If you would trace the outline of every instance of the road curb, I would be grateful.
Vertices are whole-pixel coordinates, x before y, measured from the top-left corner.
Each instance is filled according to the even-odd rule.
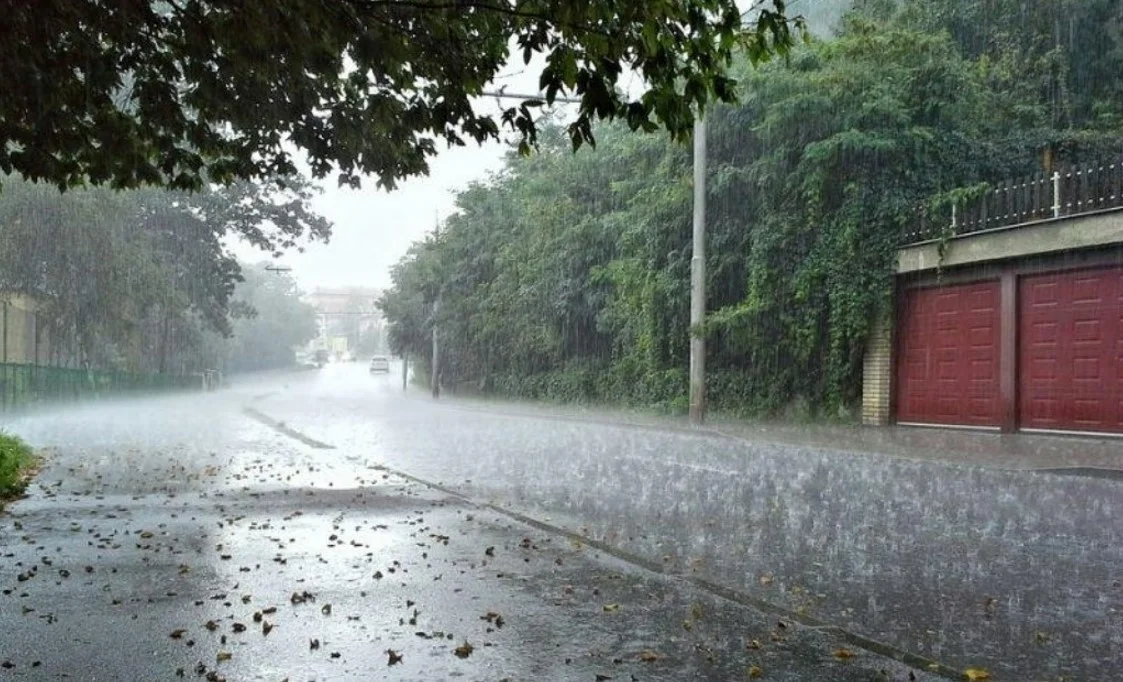
[[[811,442],[805,443],[772,438],[756,439],[710,426],[685,426],[582,416],[550,412],[521,412],[516,410],[494,409],[450,402],[433,403],[420,398],[408,398],[422,402],[427,402],[443,409],[497,415],[511,418],[536,419],[573,423],[596,424],[633,430],[672,433],[732,441],[749,445],[767,445],[781,447],[797,447],[823,454],[870,458],[885,458],[893,461],[981,471],[1088,478],[1112,481],[1123,481],[1123,468],[1112,468],[1076,465],[1072,466],[1005,466],[968,461],[960,461],[936,457],[912,456],[892,453],[884,449],[860,449],[848,446],[833,447],[825,444]]]

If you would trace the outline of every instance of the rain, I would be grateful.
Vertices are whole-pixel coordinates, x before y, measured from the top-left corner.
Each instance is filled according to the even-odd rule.
[[[205,0],[106,7],[83,0],[75,11],[12,9],[8,31],[0,57],[13,96],[0,99],[0,637],[0,680],[698,680],[1066,682],[1123,678],[1123,242],[1123,13],[1113,0],[730,0],[541,6],[537,3],[314,3],[236,8]]]

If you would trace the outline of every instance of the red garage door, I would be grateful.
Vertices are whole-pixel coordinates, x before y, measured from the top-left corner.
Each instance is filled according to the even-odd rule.
[[[999,283],[994,281],[971,284],[910,290],[906,293],[899,319],[899,358],[897,368],[897,421],[903,422],[979,426],[997,426],[999,422]]]
[[[1022,279],[1019,288],[1019,414],[1022,428],[1123,432],[1123,268],[1107,268],[1027,277]]]

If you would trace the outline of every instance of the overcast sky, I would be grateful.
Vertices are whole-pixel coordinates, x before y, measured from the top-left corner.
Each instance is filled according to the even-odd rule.
[[[331,242],[308,244],[302,254],[292,250],[276,261],[278,265],[290,268],[303,289],[309,291],[319,287],[343,287],[358,286],[382,288],[389,286],[389,269],[404,255],[411,244],[433,230],[437,222],[453,212],[456,192],[500,169],[507,147],[497,141],[480,146],[471,141],[464,147],[442,149],[430,162],[430,175],[402,181],[393,192],[377,189],[374,178],[363,178],[363,189],[340,188],[331,176],[322,182],[323,192],[314,202],[314,209],[334,223]],[[535,93],[541,66],[537,61],[524,70],[520,59],[518,66],[508,70],[495,87],[505,86],[510,93]],[[250,262],[262,261],[267,256],[241,244],[235,248],[240,257]],[[500,104],[492,97],[479,101],[479,112],[500,111]],[[504,100],[504,106],[512,106],[514,101]]]
[[[315,200],[315,209],[335,224],[331,243],[309,245],[303,253],[289,252],[279,259],[278,265],[291,268],[302,288],[362,286],[383,288],[389,285],[389,268],[403,256],[411,243],[433,230],[437,220],[446,217],[453,211],[456,192],[475,180],[482,180],[500,168],[505,146],[496,142],[481,147],[471,142],[467,147],[443,150],[430,161],[431,175],[403,181],[393,193],[377,189],[373,179],[367,177],[361,190],[338,187],[332,177],[323,180],[324,193]],[[512,93],[535,93],[539,75],[546,61],[539,56],[525,68],[517,57],[495,84],[495,88],[504,86]],[[832,18],[841,14],[850,0],[796,0],[788,5],[794,12],[807,12],[812,5],[831,6],[829,13]],[[240,257],[250,262],[262,261],[266,256],[243,245],[235,248]],[[500,112],[500,104],[492,98],[480,102],[479,111]],[[641,85],[636,77],[624,79],[625,90],[634,90]],[[737,0],[742,9],[748,9],[752,0]],[[563,111],[576,109],[573,105],[562,105]],[[514,102],[507,100],[503,104],[510,107]]]

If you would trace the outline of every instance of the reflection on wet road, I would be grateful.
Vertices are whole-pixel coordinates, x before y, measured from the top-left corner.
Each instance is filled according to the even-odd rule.
[[[817,449],[505,414],[401,398],[398,381],[339,366],[305,377],[260,403],[259,407],[297,430],[367,458],[582,533],[665,565],[669,571],[696,575],[960,668],[985,664],[999,680],[1110,679],[1123,676],[1123,585],[1123,482],[918,462]]]

